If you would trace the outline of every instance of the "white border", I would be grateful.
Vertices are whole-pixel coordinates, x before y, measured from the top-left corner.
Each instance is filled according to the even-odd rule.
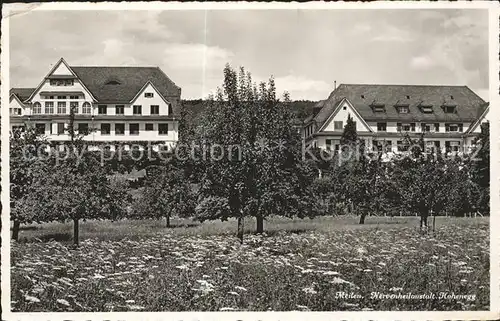
[[[358,2],[338,3],[261,3],[239,2],[213,3],[209,2],[183,3],[175,2],[165,3],[161,2],[79,3],[5,4],[3,10],[1,49],[1,64],[3,72],[1,76],[1,100],[3,107],[1,111],[1,162],[2,238],[2,258],[1,275],[3,319],[8,320],[110,320],[145,320],[163,320],[167,318],[174,320],[290,320],[301,320],[305,318],[310,320],[337,319],[364,320],[370,319],[407,320],[430,320],[461,319],[490,320],[500,318],[500,237],[491,227],[500,227],[499,204],[500,191],[498,181],[500,176],[499,136],[499,117],[500,99],[498,92],[500,87],[499,74],[499,26],[500,8],[498,3],[485,1],[469,2],[460,1],[454,2],[407,2],[403,1],[383,2],[379,1],[367,3]],[[361,312],[205,312],[155,312],[151,313],[125,312],[89,313],[10,313],[10,228],[9,213],[10,209],[9,192],[9,165],[8,161],[9,139],[9,113],[8,109],[10,84],[9,79],[9,14],[14,11],[18,14],[29,11],[84,10],[232,10],[282,9],[293,10],[302,9],[306,10],[373,9],[489,9],[489,58],[490,80],[491,132],[491,176],[491,203],[490,230],[490,265],[491,269],[490,280],[490,311],[424,312],[383,312],[379,311]]]

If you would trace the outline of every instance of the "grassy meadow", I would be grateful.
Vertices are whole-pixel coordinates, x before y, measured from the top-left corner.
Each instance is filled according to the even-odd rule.
[[[255,235],[255,221],[246,220],[246,240],[242,246],[235,237],[236,221],[195,223],[188,220],[172,220],[172,228],[165,228],[165,221],[89,221],[80,223],[80,248],[74,248],[71,243],[72,225],[59,223],[26,226],[21,229],[19,243],[11,242],[11,297],[13,311],[268,311],[395,310],[489,310],[489,218],[436,218],[436,231],[421,235],[418,228],[419,220],[415,217],[368,217],[365,225],[357,224],[358,217],[320,217],[313,219],[296,220],[277,217],[266,220],[264,235]]]

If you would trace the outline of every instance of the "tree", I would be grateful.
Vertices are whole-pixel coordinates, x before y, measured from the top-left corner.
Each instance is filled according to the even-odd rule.
[[[348,114],[348,116],[340,141],[341,146],[356,144],[358,141],[357,131],[356,128],[356,124],[350,114]]]
[[[475,140],[473,144],[477,147],[477,153],[475,159],[473,159],[472,174],[472,181],[479,186],[480,190],[478,209],[482,212],[489,214],[490,208],[489,204],[490,196],[490,140],[489,129],[490,125],[488,121],[481,125],[481,132]]]
[[[395,182],[400,194],[402,208],[419,214],[421,218],[420,227],[428,227],[427,217],[432,213],[436,214],[444,210],[448,203],[449,191],[453,183],[453,177],[458,165],[452,161],[447,160],[441,157],[433,157],[423,154],[417,158],[411,157],[405,157],[394,161],[394,167],[391,178]]]
[[[47,172],[47,168],[45,160],[46,155],[45,151],[48,146],[45,136],[37,131],[33,126],[28,125],[24,130],[16,129],[12,130],[10,138],[10,193],[11,211],[10,216],[13,221],[13,228],[12,239],[18,240],[20,225],[22,223],[40,222],[47,219],[46,200],[43,196],[44,190],[43,178]]]
[[[267,84],[261,83],[258,87],[252,83],[251,75],[241,68],[239,75],[228,64],[224,70],[224,83],[217,93],[216,97],[208,100],[205,113],[201,123],[200,140],[203,144],[203,151],[199,152],[202,163],[203,172],[200,179],[199,201],[196,210],[198,220],[236,218],[238,222],[237,237],[243,242],[244,217],[255,216],[257,220],[257,232],[263,232],[263,221],[266,216],[279,213],[285,215],[302,217],[311,215],[313,207],[311,191],[309,187],[311,178],[305,174],[308,170],[307,165],[301,161],[300,139],[292,126],[292,116],[287,108],[288,96],[282,102],[277,99],[274,81],[272,77]]]
[[[180,217],[188,217],[193,216],[195,207],[195,201],[191,186],[182,169],[176,168],[171,164],[165,164],[161,166],[152,166],[147,169],[146,182],[139,199],[136,204],[136,209],[133,214],[134,217],[145,218],[143,217],[162,218],[166,218],[166,226],[171,228],[170,221],[170,217],[174,214]]]
[[[70,122],[66,129],[70,137],[69,146],[66,146],[65,151],[53,154],[50,160],[51,169],[45,179],[45,189],[48,195],[51,195],[49,209],[53,214],[55,220],[62,221],[73,220],[73,242],[75,246],[79,246],[79,221],[90,219],[116,219],[124,215],[126,207],[123,203],[127,198],[122,186],[111,181],[107,178],[111,173],[108,168],[101,164],[100,154],[96,152],[91,152],[83,139],[89,132],[75,131],[74,110],[70,110]]]

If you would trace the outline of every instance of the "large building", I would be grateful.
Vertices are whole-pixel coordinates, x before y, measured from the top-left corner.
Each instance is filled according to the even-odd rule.
[[[443,152],[450,151],[462,151],[470,146],[477,135],[481,130],[481,123],[488,120],[489,104],[466,86],[378,85],[341,84],[330,95],[327,99],[318,103],[313,114],[305,120],[303,130],[303,137],[306,143],[325,149],[334,150],[339,149],[342,134],[349,114],[355,122],[358,135],[369,146],[387,151],[396,152],[404,150],[403,140],[406,135],[416,138],[424,134],[424,140],[428,147],[440,148]]]
[[[35,88],[12,88],[10,94],[10,128],[29,125],[34,126],[50,140],[59,141],[69,140],[69,136],[66,129],[70,118],[70,110],[74,109],[76,129],[90,132],[84,139],[97,142],[152,141],[172,146],[178,139],[178,118],[180,103],[181,90],[159,67],[108,67],[70,66],[61,58]]]

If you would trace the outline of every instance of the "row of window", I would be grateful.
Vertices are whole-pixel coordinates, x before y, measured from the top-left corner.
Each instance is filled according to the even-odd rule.
[[[67,108],[66,110],[67,103],[64,101],[58,101],[57,104],[57,114],[67,114]],[[54,114],[54,102],[48,101],[44,103],[45,110],[45,114]],[[91,104],[85,101],[82,106],[81,114],[91,114]],[[33,105],[33,114],[42,114],[42,106],[40,102],[35,102]],[[108,105],[98,105],[98,115],[106,115],[108,112]],[[79,102],[69,102],[70,111],[72,109],[78,114],[80,113],[79,106],[80,108]],[[124,115],[125,107],[124,105],[115,105],[115,115]],[[133,115],[142,115],[142,105],[133,105]],[[159,115],[159,105],[150,105],[150,115]],[[169,114],[172,112],[170,104],[168,110]],[[16,111],[19,116],[21,113],[20,111]]]
[[[440,132],[440,124],[438,123],[428,124],[430,123],[421,123],[421,132]],[[416,132],[416,123],[397,123],[397,131]],[[463,124],[459,123],[445,123],[445,132],[463,132]],[[387,127],[387,123],[377,123],[377,131],[386,131]]]
[[[56,95],[58,96],[50,95],[43,95],[45,96],[41,96],[45,99],[82,99],[85,97],[82,95],[68,95],[70,96],[62,95]]]
[[[408,114],[410,111],[409,105],[403,105],[401,106],[396,106],[398,113],[403,114]],[[430,114],[434,112],[433,107],[431,106],[421,106],[420,108],[421,112],[428,114]],[[456,106],[442,106],[444,113],[456,113]],[[372,106],[374,112],[385,112],[385,105],[374,105],[376,106]]]
[[[61,135],[67,131],[65,123],[57,123],[57,132],[53,133],[53,128],[51,123],[49,126],[49,134],[54,134]],[[112,124],[108,123],[101,123],[99,128],[95,129],[100,131],[101,135],[111,135],[111,128]],[[140,135],[140,127],[138,123],[129,123],[129,135]],[[115,123],[114,125],[115,135],[125,135],[125,123]],[[87,134],[90,132],[89,123],[78,123],[77,128],[78,132],[81,133]],[[168,123],[158,123],[158,135],[168,135]],[[46,123],[36,123],[35,127],[38,133],[45,134],[46,128]],[[145,131],[148,132],[154,131],[154,123],[145,123]],[[13,129],[23,129],[23,126],[13,126]]]
[[[392,151],[392,141],[379,141],[373,140],[373,151],[383,151],[387,152]],[[325,141],[327,150],[331,150],[340,151],[340,139],[326,139]],[[445,141],[445,149],[447,152],[454,151],[459,151],[461,145],[461,141]],[[401,152],[408,151],[409,146],[399,139],[397,142],[397,151]],[[426,141],[426,147],[440,149],[441,147],[441,141]]]
[[[74,84],[74,79],[51,79],[50,81],[50,85],[53,86],[73,86]]]
[[[106,115],[108,112],[108,106],[106,105],[98,105],[98,114],[101,115]],[[133,115],[142,115],[142,105],[133,105]],[[150,105],[150,115],[159,115],[159,105]],[[118,115],[123,115],[124,113],[124,105],[116,105],[115,108],[115,114]],[[171,105],[169,105],[168,108],[168,112],[170,115],[172,111],[171,109]]]
[[[67,114],[67,105],[65,101],[63,102],[57,102],[57,114]],[[54,102],[45,102],[44,105],[45,110],[45,114],[54,114]],[[82,105],[81,114],[91,114],[91,104],[85,101]],[[32,110],[33,114],[42,114],[42,106],[40,102],[34,102]],[[79,102],[70,102],[69,105],[70,110],[73,109],[75,113],[80,113],[79,106]]]

